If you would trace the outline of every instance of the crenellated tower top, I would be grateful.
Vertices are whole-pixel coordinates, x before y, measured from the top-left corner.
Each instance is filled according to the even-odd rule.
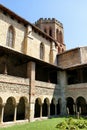
[[[35,22],[35,25],[41,29],[43,31],[53,38],[55,39],[58,44],[58,52],[60,53],[65,51],[66,47],[64,43],[64,33],[63,24],[59,21],[54,18],[41,18]]]

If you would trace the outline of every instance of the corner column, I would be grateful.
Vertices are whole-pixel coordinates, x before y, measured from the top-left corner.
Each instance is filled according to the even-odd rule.
[[[33,121],[34,119],[34,111],[35,97],[35,62],[32,62],[32,61],[28,63],[27,66],[27,75],[30,81],[29,90],[29,121]]]
[[[65,96],[67,84],[67,79],[66,72],[61,70],[58,72],[58,82],[60,87],[61,93],[61,101],[60,105],[61,111],[60,109],[61,115],[66,115],[67,114],[66,107],[66,96]]]

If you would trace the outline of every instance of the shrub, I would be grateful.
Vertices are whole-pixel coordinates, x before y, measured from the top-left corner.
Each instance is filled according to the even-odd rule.
[[[69,118],[64,121],[57,124],[56,127],[57,128],[61,130],[77,130],[85,128],[87,129],[87,121],[85,121],[85,120],[81,118],[82,119],[77,119],[77,120],[70,117],[71,118]]]

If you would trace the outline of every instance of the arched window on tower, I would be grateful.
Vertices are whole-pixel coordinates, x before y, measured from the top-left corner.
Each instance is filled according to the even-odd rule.
[[[13,47],[14,43],[14,30],[13,26],[11,26],[8,28],[7,37],[6,45],[10,47]]]
[[[40,59],[44,60],[42,59],[44,59],[44,48],[45,50],[44,45],[42,42],[40,45]]]
[[[59,41],[59,31],[60,30],[56,29],[56,40]]]
[[[47,29],[45,28],[44,27],[44,32],[47,33]]]
[[[62,43],[63,43],[63,35],[61,31],[59,33],[59,42]]]
[[[49,30],[49,34],[52,38],[52,28],[50,26]]]

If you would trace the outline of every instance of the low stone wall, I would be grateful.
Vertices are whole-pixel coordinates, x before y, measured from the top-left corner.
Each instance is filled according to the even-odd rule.
[[[40,96],[38,97],[42,96],[46,96],[49,97],[47,96],[55,97],[59,97],[60,95],[60,89],[58,85],[56,84],[48,83],[39,81],[35,81],[35,92],[36,96]]]
[[[81,97],[85,97],[83,98],[87,99],[87,83],[82,83],[78,84],[68,85],[66,89],[66,97],[71,97],[76,100],[77,97],[78,99],[79,95]]]
[[[6,75],[0,75],[0,96],[3,100],[3,102],[7,102],[6,101],[9,97],[13,97],[17,100],[16,101],[20,99],[20,97],[27,97],[25,98],[29,99],[29,79],[26,79],[12,76]]]

